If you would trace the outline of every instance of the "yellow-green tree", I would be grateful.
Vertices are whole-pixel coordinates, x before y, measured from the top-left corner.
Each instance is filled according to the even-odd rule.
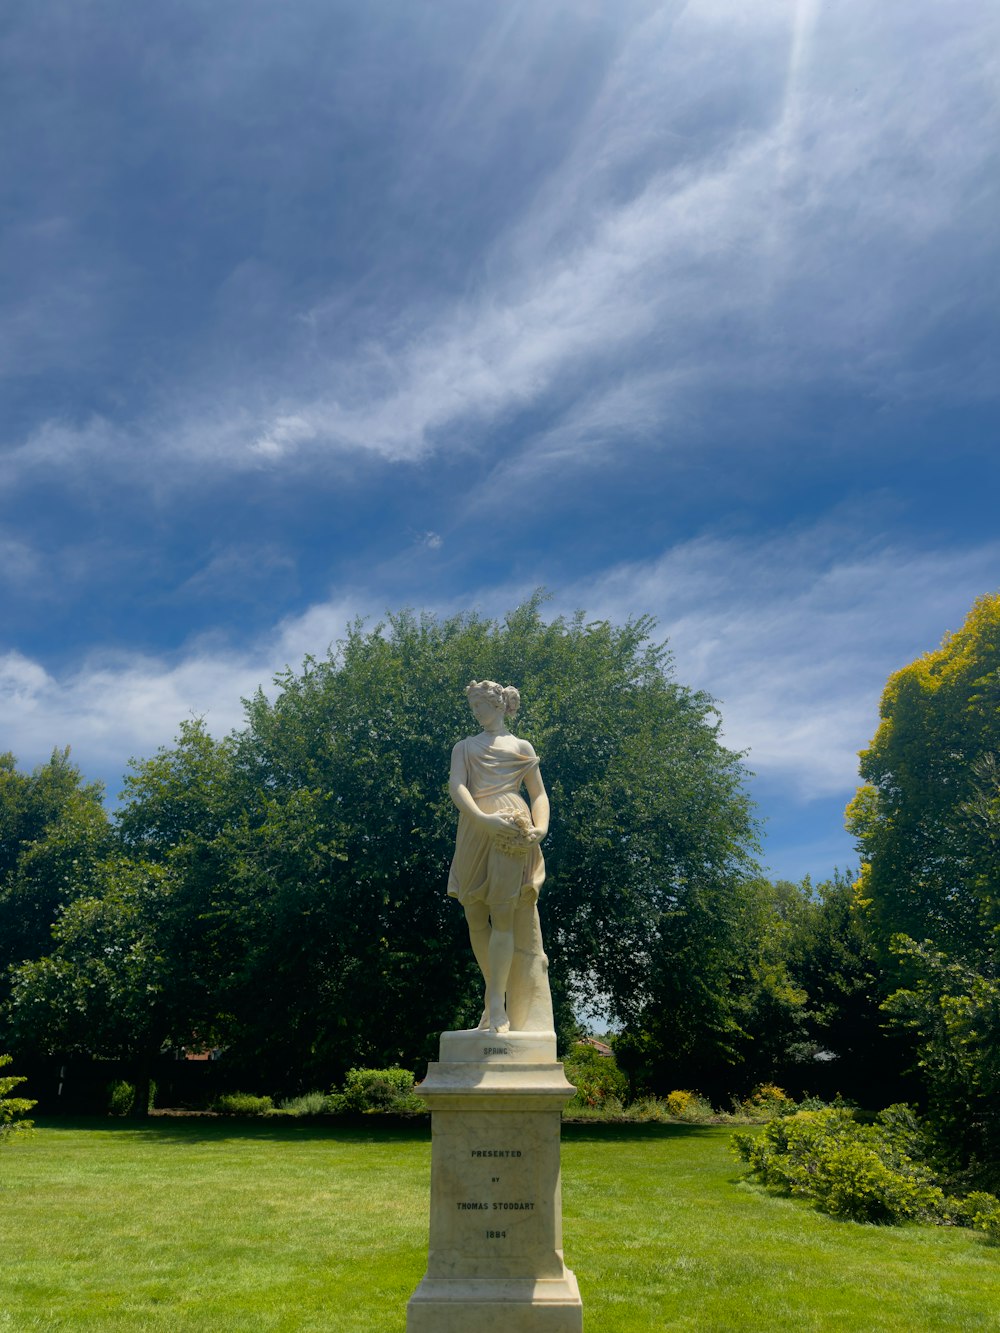
[[[934,944],[968,963],[993,959],[1000,930],[1000,769],[1000,593],[979,599],[961,630],[946,637],[940,649],[926,654],[890,677],[881,699],[881,722],[869,747],[861,753],[861,776],[866,779],[848,809],[849,826],[856,833],[863,862],[860,892],[869,905],[884,938],[899,933]]]
[[[1000,937],[1000,593],[978,599],[961,630],[947,636],[942,645],[891,676],[881,699],[881,723],[869,747],[860,754],[863,785],[848,808],[848,824],[856,834],[863,863],[857,896],[887,954],[895,954],[895,990],[884,1007],[916,1034],[930,1106],[949,1143],[978,1158],[991,1176],[1000,1167],[1000,984],[996,952]]]

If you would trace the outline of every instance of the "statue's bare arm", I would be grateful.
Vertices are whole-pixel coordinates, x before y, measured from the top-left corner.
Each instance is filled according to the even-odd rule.
[[[550,814],[550,804],[537,762],[525,776],[524,782],[530,798],[532,821],[534,828],[533,841],[540,841],[546,837],[549,828]],[[536,758],[533,748],[528,742],[522,742],[523,753],[529,757]]]

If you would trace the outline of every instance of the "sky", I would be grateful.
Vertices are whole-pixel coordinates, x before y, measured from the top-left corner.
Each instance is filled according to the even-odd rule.
[[[650,612],[673,650],[677,680],[716,697],[726,745],[745,752],[770,872],[798,880],[855,864],[843,817],[887,676],[960,627],[975,597],[1000,589],[998,398],[1000,394],[1000,9],[977,0],[667,0],[370,0],[170,0],[36,0],[8,7],[0,26],[0,742],[28,768],[62,746],[114,796],[130,758],[149,756],[195,714],[220,736],[242,721],[241,697],[337,641],[348,621],[406,607],[501,614],[544,585],[551,615],[577,610],[616,622]]]

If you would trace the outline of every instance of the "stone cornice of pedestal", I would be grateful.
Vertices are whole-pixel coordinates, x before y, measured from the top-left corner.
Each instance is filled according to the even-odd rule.
[[[433,1062],[429,1064],[426,1079],[414,1089],[432,1110],[559,1110],[573,1095],[576,1089],[567,1081],[562,1064],[554,1062],[539,1064],[486,1062]]]

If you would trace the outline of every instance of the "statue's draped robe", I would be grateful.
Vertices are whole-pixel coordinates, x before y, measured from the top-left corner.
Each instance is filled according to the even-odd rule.
[[[509,855],[499,849],[490,830],[482,829],[470,815],[461,812],[455,850],[449,877],[448,892],[463,904],[480,900],[497,906],[526,896],[536,902],[545,876],[544,860],[538,843],[532,844],[526,855]],[[477,805],[486,814],[525,815],[530,819],[530,810],[519,792],[525,777],[538,763],[536,756],[526,757],[498,747],[492,741],[484,744],[480,736],[461,741],[465,768],[465,784]]]

